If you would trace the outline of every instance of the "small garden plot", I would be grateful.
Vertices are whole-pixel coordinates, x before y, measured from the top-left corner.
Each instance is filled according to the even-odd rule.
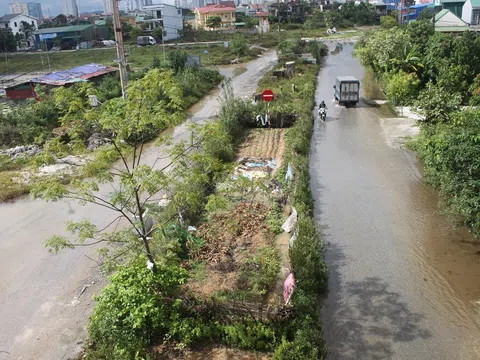
[[[208,221],[199,227],[196,235],[204,241],[204,245],[195,252],[190,254],[190,265],[194,274],[187,287],[195,293],[205,297],[214,297],[219,300],[239,299],[249,301],[257,301],[262,300],[276,282],[280,264],[280,254],[275,245],[274,233],[267,224],[267,217],[269,213],[269,206],[256,202],[240,202],[235,205],[231,211],[213,214]]]
[[[241,158],[275,159],[276,163],[276,167],[277,169],[282,167],[282,162],[285,149],[285,128],[277,128],[263,129],[257,128],[255,129],[249,129],[245,141],[240,146],[238,156]]]

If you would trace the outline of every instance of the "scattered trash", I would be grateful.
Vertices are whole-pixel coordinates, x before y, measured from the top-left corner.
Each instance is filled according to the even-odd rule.
[[[289,241],[289,247],[292,247],[295,241],[298,236],[298,226],[294,231],[292,236],[291,237]]]
[[[287,169],[286,176],[285,174],[285,179],[286,181],[293,180],[294,177],[292,169],[290,164],[289,162]]]
[[[162,198],[159,202],[158,205],[162,207],[166,207],[170,202],[171,200],[167,198],[167,194],[163,194]]]
[[[152,270],[154,265],[154,263],[153,263],[148,260],[146,264],[147,264],[147,269]]]
[[[298,217],[296,209],[293,207],[292,206],[292,211],[291,215],[290,215],[282,226],[282,229],[288,233],[289,233],[294,229],[297,222]]]
[[[274,169],[276,168],[277,164],[275,159],[249,158],[242,158],[238,160],[239,165],[235,169],[233,179],[236,180],[240,176],[245,177],[251,180],[258,178],[263,178],[269,176]]]
[[[283,293],[285,304],[286,305],[289,303],[295,287],[295,278],[293,274],[294,273],[290,273],[286,279],[284,283],[284,293]]]
[[[189,232],[193,232],[197,231],[197,228],[192,226],[188,226],[187,231]]]

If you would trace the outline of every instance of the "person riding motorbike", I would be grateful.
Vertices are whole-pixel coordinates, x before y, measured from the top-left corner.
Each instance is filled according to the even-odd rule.
[[[324,101],[322,101],[319,106],[319,107],[318,113],[324,122],[326,119],[326,115],[327,107]]]

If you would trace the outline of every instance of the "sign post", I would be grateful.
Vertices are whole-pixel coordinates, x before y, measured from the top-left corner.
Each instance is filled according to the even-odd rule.
[[[274,100],[274,94],[272,90],[268,89],[267,88],[264,92],[263,90],[262,96],[263,100],[267,102],[267,113],[268,123],[270,127],[270,115],[269,106],[270,102]]]

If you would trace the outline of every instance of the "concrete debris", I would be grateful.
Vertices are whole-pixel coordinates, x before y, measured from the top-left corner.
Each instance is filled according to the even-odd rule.
[[[4,155],[8,156],[12,159],[15,159],[21,157],[29,156],[33,156],[41,153],[44,150],[39,146],[34,144],[32,145],[22,146],[18,146],[4,150],[0,150],[0,155]]]
[[[298,218],[296,209],[293,207],[292,206],[292,211],[291,215],[290,215],[282,226],[282,229],[288,233],[289,233],[295,228],[297,221]]]
[[[87,142],[87,149],[89,150],[93,150],[106,144],[109,142],[109,139],[103,137],[101,134],[97,133],[93,133],[88,139]]]

